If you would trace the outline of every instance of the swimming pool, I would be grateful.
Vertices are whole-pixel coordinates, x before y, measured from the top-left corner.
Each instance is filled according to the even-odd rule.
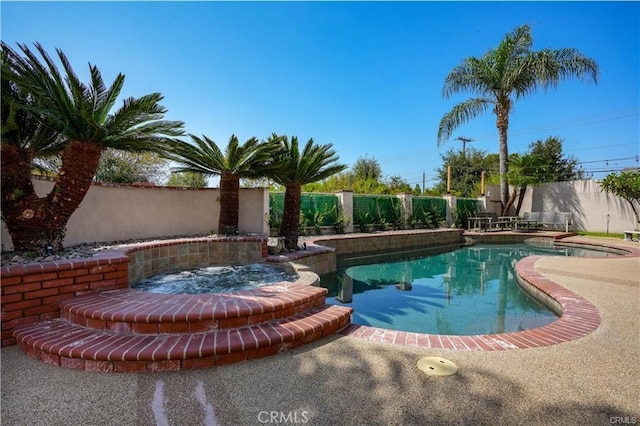
[[[362,256],[340,259],[342,266],[337,272],[321,276],[320,285],[328,289],[327,303],[353,307],[352,323],[388,329],[429,334],[470,335],[512,332],[543,326],[557,319],[556,315],[525,294],[517,285],[514,268],[518,260],[531,255],[578,256],[611,256],[616,254],[607,252],[571,247],[556,247],[551,242],[535,241],[529,243],[502,245],[477,245],[452,247],[392,254]]]

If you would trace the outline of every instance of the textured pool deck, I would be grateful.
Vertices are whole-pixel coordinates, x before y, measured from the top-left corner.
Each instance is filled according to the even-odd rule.
[[[217,368],[177,372],[117,375],[61,369],[34,360],[13,347],[1,349],[2,424],[130,425],[180,424],[185,425],[258,425],[272,423],[322,425],[555,424],[630,424],[640,422],[640,301],[640,256],[619,258],[539,258],[534,262],[532,271],[593,304],[599,313],[600,325],[585,336],[554,345],[518,350],[475,351],[379,343],[339,335],[271,357]],[[447,377],[429,377],[416,368],[417,360],[425,356],[443,356],[459,366],[458,374]],[[597,241],[640,249],[640,243],[598,238]],[[591,240],[574,236],[573,241],[587,242]]]

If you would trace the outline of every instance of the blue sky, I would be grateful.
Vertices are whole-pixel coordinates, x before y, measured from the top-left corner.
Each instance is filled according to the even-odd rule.
[[[376,157],[386,175],[399,175],[413,185],[421,183],[425,172],[429,188],[442,162],[440,155],[451,149],[461,150],[458,135],[474,139],[470,146],[493,154],[499,146],[494,116],[490,112],[460,127],[448,142],[439,147],[435,140],[440,119],[455,104],[471,96],[460,94],[446,100],[441,95],[446,74],[468,56],[481,56],[499,43],[506,33],[525,23],[533,26],[534,49],[572,47],[597,60],[602,71],[597,85],[570,80],[548,93],[539,92],[516,103],[510,119],[509,152],[526,152],[531,142],[551,136],[563,138],[565,152],[578,158],[586,171],[597,171],[594,176],[603,178],[607,171],[637,165],[640,152],[640,2],[624,2],[200,2],[1,2],[1,40],[10,44],[40,42],[50,54],[58,47],[65,52],[82,80],[88,80],[88,62],[97,65],[108,83],[120,72],[126,75],[123,96],[139,96],[152,92],[162,92],[169,119],[184,120],[188,133],[205,134],[223,147],[233,133],[243,141],[253,136],[263,139],[273,132],[334,145],[342,163],[352,166],[360,156]]]

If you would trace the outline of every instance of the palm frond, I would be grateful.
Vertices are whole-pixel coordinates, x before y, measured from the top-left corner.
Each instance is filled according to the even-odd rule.
[[[347,166],[335,163],[340,159],[332,148],[332,144],[317,145],[313,139],[309,139],[300,153],[298,139],[296,136],[292,136],[290,141],[286,138],[282,138],[282,150],[280,154],[285,164],[278,172],[272,176],[275,182],[281,185],[285,185],[295,183],[302,185],[324,179],[332,175],[344,170]]]
[[[485,112],[490,107],[495,104],[493,100],[484,98],[472,98],[457,104],[446,114],[442,118],[439,125],[437,139],[438,145],[440,145],[450,138],[456,128]]]
[[[89,85],[80,81],[66,56],[60,49],[55,50],[64,70],[64,77],[58,69],[57,65],[40,44],[36,43],[36,50],[42,59],[25,45],[18,44],[24,56],[20,55],[2,42],[3,58],[2,76],[33,96],[33,102],[23,104],[22,108],[42,117],[44,122],[62,134],[64,139],[93,143],[99,146],[133,150],[145,150],[162,149],[163,138],[170,138],[183,135],[184,122],[164,120],[166,109],[159,104],[162,99],[162,94],[154,93],[137,98],[126,98],[122,106],[113,115],[109,115],[122,89],[124,82],[124,75],[119,73],[110,87],[106,86],[98,68],[89,64],[91,79]]]
[[[194,172],[201,173],[207,176],[220,175],[225,168],[225,160],[222,152],[214,141],[205,136],[201,138],[194,135],[190,135],[191,143],[180,140],[175,140],[171,145],[168,151],[164,152],[162,156],[172,161],[179,163],[177,167],[171,169],[175,172]]]

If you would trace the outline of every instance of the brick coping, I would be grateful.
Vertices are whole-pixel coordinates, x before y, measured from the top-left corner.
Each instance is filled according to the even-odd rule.
[[[571,341],[588,335],[599,327],[601,319],[598,309],[588,300],[554,282],[535,270],[535,263],[544,256],[530,256],[520,260],[515,267],[519,282],[527,292],[537,293],[537,298],[554,310],[559,307],[561,315],[557,320],[544,326],[516,332],[465,336],[426,334],[385,329],[376,327],[352,324],[340,333],[345,336],[374,342],[422,348],[467,351],[495,351],[544,347]],[[629,254],[602,259],[618,259],[622,257],[640,257],[640,249],[603,242],[576,242],[571,240],[571,244],[607,248],[624,251]]]
[[[183,244],[192,244],[214,242],[218,243],[233,242],[261,242],[266,243],[268,237],[261,235],[254,236],[226,237],[209,237],[181,238],[134,243],[96,252],[91,258],[71,259],[67,259],[48,262],[36,263],[30,263],[22,265],[1,266],[0,271],[0,277],[3,278],[41,273],[54,272],[109,265],[114,265],[124,263],[128,263],[131,259],[127,256],[137,251]]]
[[[60,301],[60,306],[63,311],[68,311],[71,315],[84,317],[102,322],[102,329],[115,322],[153,324],[187,322],[212,320],[221,321],[227,320],[235,326],[239,325],[238,320],[244,320],[244,326],[252,318],[288,309],[297,310],[318,300],[323,300],[328,290],[312,285],[317,282],[318,276],[310,272],[302,272],[299,280],[289,283],[281,282],[254,289],[223,293],[187,294],[160,294],[130,289],[110,290]]]

